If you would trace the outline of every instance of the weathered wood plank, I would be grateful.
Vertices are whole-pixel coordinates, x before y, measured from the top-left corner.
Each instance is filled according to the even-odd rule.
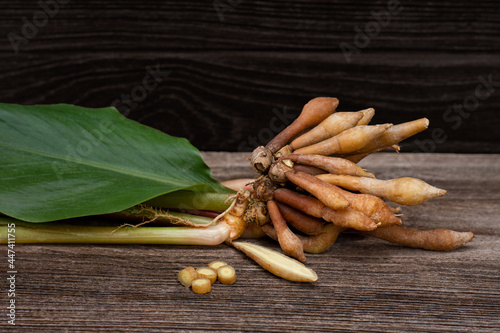
[[[121,110],[132,118],[172,134],[187,137],[202,150],[251,151],[249,139],[268,127],[276,109],[296,115],[309,99],[320,95],[339,96],[343,110],[373,107],[377,109],[377,122],[400,122],[425,116],[430,118],[433,129],[442,129],[448,139],[435,145],[409,144],[409,151],[417,150],[448,152],[500,152],[497,111],[500,107],[499,83],[500,79],[499,4],[496,0],[472,3],[464,1],[420,2],[400,1],[400,8],[365,45],[365,41],[355,42],[358,28],[363,31],[368,23],[376,21],[372,13],[387,10],[389,1],[257,1],[231,1],[232,7],[225,7],[222,22],[212,1],[144,1],[138,2],[97,0],[67,3],[49,13],[52,17],[45,23],[39,1],[10,0],[2,2],[0,13],[0,32],[4,37],[0,43],[0,101],[23,104],[64,102],[93,107],[108,106],[117,100]],[[156,88],[143,95],[143,79],[148,74],[147,65],[169,73]],[[473,98],[480,79],[492,75],[492,95],[475,106]],[[361,48],[348,62],[340,47],[341,42]],[[23,38],[16,54],[9,37],[14,33]],[[36,15],[39,28],[26,28]],[[432,138],[432,130],[416,138],[422,140]],[[464,105],[477,111],[463,111]],[[128,103],[126,95],[136,96]],[[451,111],[457,104],[462,111]]]
[[[379,16],[380,30],[368,27],[368,33],[372,35],[369,48],[373,50],[409,50],[500,51],[500,15],[498,2],[493,0],[472,3],[465,1],[392,1],[384,0],[351,2],[346,0],[324,1],[218,1],[225,6],[218,11],[214,6],[215,1],[190,0],[186,1],[161,1],[147,0],[139,2],[93,0],[82,2],[70,2],[60,8],[46,24],[41,24],[38,32],[28,43],[19,45],[20,52],[79,52],[98,51],[127,52],[147,49],[168,52],[175,50],[254,50],[258,49],[287,50],[338,51],[340,43],[345,42],[354,45],[356,27],[363,31],[368,22],[378,22],[373,12],[380,13],[392,9],[391,17]],[[37,0],[8,0],[2,2],[0,26],[4,33],[12,32],[22,35],[23,16],[30,20],[41,8]],[[12,51],[11,45],[6,38],[0,45],[0,51]]]
[[[362,165],[383,178],[406,175],[416,176],[449,190],[446,196],[417,207],[404,207],[405,223],[416,227],[440,227],[474,231],[477,237],[466,246],[453,252],[441,253],[405,248],[355,234],[343,234],[329,252],[319,255],[308,255],[307,265],[318,273],[319,281],[313,284],[294,283],[274,277],[242,254],[224,245],[213,247],[89,245],[18,245],[17,320],[19,331],[56,332],[96,332],[106,330],[132,332],[182,330],[191,332],[214,331],[282,332],[291,331],[450,332],[492,332],[500,328],[500,262],[498,256],[500,249],[500,155],[394,154],[376,154],[363,161]],[[217,258],[224,259],[234,265],[238,272],[238,282],[231,286],[214,285],[213,291],[206,295],[196,295],[176,282],[176,272],[187,265],[201,266]],[[217,178],[224,179],[235,176],[247,177],[254,175],[243,158],[244,154],[210,153],[202,154]],[[277,249],[276,243],[262,239],[253,241]],[[0,327],[6,327],[4,318]]]
[[[13,61],[9,54],[5,59],[5,68],[0,71],[0,100],[4,102],[32,104],[68,103],[91,107],[106,107],[116,102],[120,110],[129,117],[173,135],[186,137],[198,148],[204,150],[250,151],[259,144],[265,144],[286,123],[291,122],[308,100],[318,96],[337,96],[341,102],[339,110],[355,110],[373,106],[377,111],[374,123],[399,123],[427,116],[431,122],[431,128],[415,138],[420,144],[412,140],[402,145],[405,151],[500,152],[499,137],[500,118],[496,115],[500,107],[500,89],[495,86],[489,98],[479,102],[477,110],[470,112],[462,107],[462,114],[451,110],[454,105],[462,105],[468,96],[473,96],[482,76],[500,82],[500,57],[496,54],[457,54],[452,57],[447,53],[435,53],[429,58],[426,53],[364,53],[347,65],[341,53],[293,53],[253,52],[176,53],[172,54],[150,51],[146,53],[131,53],[121,55],[118,60],[114,54],[76,54],[68,58],[57,54],[40,57],[36,54],[20,54]],[[149,75],[148,66],[162,73],[154,89],[144,95],[143,79]],[[156,83],[150,79],[149,85]]]

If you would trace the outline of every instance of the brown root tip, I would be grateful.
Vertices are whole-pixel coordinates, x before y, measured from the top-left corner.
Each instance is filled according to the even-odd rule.
[[[471,232],[457,232],[455,236],[455,240],[456,246],[455,248],[458,248],[464,245],[469,242],[474,238],[474,234]]]
[[[270,150],[263,146],[260,146],[255,149],[252,153],[251,158],[251,164],[255,172],[261,173],[265,173],[269,168],[273,162],[273,154]]]
[[[463,246],[474,238],[474,234],[471,232],[461,232],[445,229],[437,229],[432,231],[435,233],[440,235],[435,237],[440,242],[435,242],[438,243],[431,246],[422,247],[428,250],[443,251],[449,251],[457,249]]]
[[[286,177],[285,173],[292,171],[293,171],[293,164],[294,163],[289,160],[283,160],[275,163],[270,166],[269,173],[268,173],[270,178],[273,182],[282,184],[287,182],[288,178]]]
[[[306,262],[307,260],[307,259],[304,253],[303,254],[303,250],[299,253],[297,253],[296,257],[298,260],[302,262]]]
[[[376,176],[372,173],[369,172],[365,169],[362,170],[366,172],[365,176],[364,174],[363,177],[372,178],[372,179],[376,179]]]
[[[402,208],[398,206],[396,207],[388,206],[388,207],[391,211],[392,213],[397,214],[398,214],[401,213],[402,209]],[[399,215],[395,215],[397,216]]]
[[[267,206],[269,213],[271,221],[276,231],[278,237],[278,241],[281,247],[284,252],[300,261],[305,262],[306,258],[303,251],[303,245],[301,241],[288,227],[286,222],[281,214],[277,205],[275,201],[271,200],[267,202]]]
[[[392,145],[391,148],[397,152],[399,153],[401,149],[401,147],[399,145],[395,144],[396,145]]]
[[[422,119],[424,119],[423,123],[426,128],[428,128],[430,123],[429,119],[425,118]]]

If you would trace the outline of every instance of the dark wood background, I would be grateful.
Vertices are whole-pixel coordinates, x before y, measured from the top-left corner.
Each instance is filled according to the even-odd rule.
[[[374,122],[401,122],[423,117],[431,118],[431,129],[416,139],[432,140],[432,129],[442,129],[448,137],[445,141],[418,147],[412,141],[404,146],[405,151],[446,152],[499,152],[500,86],[472,112],[463,115],[451,114],[456,119],[446,121],[447,110],[474,95],[479,75],[500,83],[500,3],[496,1],[400,1],[400,12],[392,14],[390,20],[348,64],[339,43],[354,45],[357,27],[363,31],[367,23],[374,20],[372,11],[388,10],[388,1],[255,1],[238,0],[196,1],[88,1],[64,0],[45,22],[39,2],[34,0],[4,0],[0,6],[0,101],[25,104],[62,102],[91,107],[109,106],[124,94],[140,91],[149,66],[168,74],[157,87],[144,96],[137,95],[138,104],[129,109],[122,102],[117,105],[129,117],[174,135],[186,137],[201,150],[248,151],[257,143],[265,143],[269,136],[270,121],[276,111],[296,114],[309,99],[318,96],[337,96],[341,102],[339,109],[346,110],[374,107],[377,112]],[[18,42],[16,54],[11,41],[13,34],[26,39]],[[26,27],[35,20],[38,26],[36,33]]]

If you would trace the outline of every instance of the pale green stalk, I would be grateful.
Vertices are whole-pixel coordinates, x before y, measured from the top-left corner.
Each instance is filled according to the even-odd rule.
[[[117,219],[141,221],[145,224],[152,222],[163,222],[175,224],[183,226],[204,227],[211,225],[213,222],[212,218],[201,216],[184,213],[167,211],[161,211],[161,209],[143,206],[135,206],[126,210],[103,215],[103,216]]]
[[[216,225],[205,228],[181,227],[124,227],[119,229],[116,227],[105,227],[82,225],[73,225],[66,223],[57,222],[43,223],[30,223],[10,218],[0,218],[0,243],[6,244],[8,237],[8,224],[15,224],[15,232],[9,234],[15,234],[15,244],[30,243],[91,243],[114,244],[164,244],[187,245],[216,245],[220,244],[229,238],[230,229],[228,225],[224,223],[219,223]]]
[[[196,225],[203,226],[212,223],[213,219],[208,217],[201,216],[183,213],[177,212],[168,212],[168,214],[181,219],[190,221],[191,222]]]

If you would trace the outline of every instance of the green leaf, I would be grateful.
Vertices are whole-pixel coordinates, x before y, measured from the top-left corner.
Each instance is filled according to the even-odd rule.
[[[44,222],[74,217],[109,213],[120,211],[160,195],[180,190],[227,193],[232,192],[212,178],[210,170],[203,161],[198,150],[185,139],[173,137],[123,117],[115,108],[92,109],[63,104],[26,106],[0,103],[0,212],[19,219],[32,222]]]

